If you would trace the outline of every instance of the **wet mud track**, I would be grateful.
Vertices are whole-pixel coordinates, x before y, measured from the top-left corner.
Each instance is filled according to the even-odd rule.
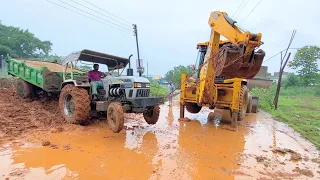
[[[88,126],[84,126],[68,124],[48,129],[44,131],[41,125],[41,131],[27,131],[23,137],[9,140],[1,144],[0,153],[0,179],[126,179],[268,179],[320,179],[320,166],[319,151],[309,142],[304,139],[285,124],[273,120],[267,113],[262,112],[248,115],[240,124],[237,132],[228,130],[229,125],[220,123],[218,127],[212,122],[207,122],[207,118],[210,111],[206,109],[197,114],[185,114],[191,121],[178,121],[179,111],[177,101],[173,107],[161,106],[160,118],[156,125],[148,125],[143,119],[142,115],[126,114],[125,119],[125,128],[118,134],[112,132],[105,121],[96,121]],[[42,119],[46,119],[46,115],[42,114]],[[24,118],[30,118],[28,113]]]

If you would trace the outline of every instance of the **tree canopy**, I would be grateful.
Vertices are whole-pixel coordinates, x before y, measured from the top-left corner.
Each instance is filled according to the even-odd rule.
[[[293,60],[294,61],[289,62],[289,66],[293,69],[297,69],[298,71],[299,76],[301,80],[301,84],[305,86],[312,85],[313,83],[314,85],[316,80],[319,75],[318,73],[319,71],[317,61],[320,56],[320,48],[317,46],[306,46],[298,50]]]
[[[0,23],[0,55],[4,56],[9,55],[13,57],[22,58],[41,58],[48,57],[51,50],[52,43],[49,41],[42,41],[36,37],[35,37],[33,33],[29,32],[28,30],[24,30],[17,27],[10,26],[6,26]]]
[[[187,75],[192,73],[192,68],[191,66],[187,66],[179,65],[181,66],[174,67],[173,70],[168,71],[165,76],[165,79],[170,82],[171,82],[176,86],[174,87],[179,88],[180,86],[181,80],[181,76],[183,73],[187,74]]]

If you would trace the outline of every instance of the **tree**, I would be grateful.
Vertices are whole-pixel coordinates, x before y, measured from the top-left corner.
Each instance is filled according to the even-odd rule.
[[[301,80],[302,85],[306,86],[315,84],[318,75],[319,70],[318,68],[317,59],[319,58],[320,52],[320,48],[317,46],[306,46],[298,50],[293,60],[289,63],[289,67],[293,69],[298,69],[298,73]]]
[[[299,76],[296,75],[292,73],[293,74],[289,74],[287,78],[283,81],[282,85],[286,88],[291,87],[295,87],[300,85],[301,83],[300,84],[300,80]]]
[[[13,57],[22,58],[41,58],[48,57],[51,50],[52,43],[49,41],[42,41],[34,36],[35,35],[31,33],[27,30],[24,30],[16,27],[10,26],[6,26],[0,23],[0,55],[5,55],[3,56],[9,55]]]
[[[174,67],[173,70],[168,71],[165,76],[165,79],[170,82],[172,82],[175,86],[175,87],[179,88],[180,87],[181,79],[181,75],[184,73],[188,75],[192,73],[192,67],[191,65],[187,66],[179,65],[181,66]]]

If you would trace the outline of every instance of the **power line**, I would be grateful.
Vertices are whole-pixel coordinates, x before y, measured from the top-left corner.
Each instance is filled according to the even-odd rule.
[[[241,9],[236,16],[240,16],[239,15],[247,4],[250,0],[247,0],[243,7]]]
[[[240,24],[241,25],[251,14],[257,7],[261,2],[263,0],[260,0],[251,11],[244,19]]]
[[[246,0],[243,0],[240,5],[239,5],[237,9],[234,13],[232,17],[235,17],[235,15],[238,11],[244,2]]]
[[[281,51],[275,54],[269,58],[263,61],[263,63],[266,62],[271,59],[282,53],[282,52],[287,50],[287,48],[286,48]],[[297,50],[302,48],[288,48],[291,49],[297,49]]]
[[[92,20],[96,21],[103,24],[116,29],[121,31],[125,33],[126,33],[130,34],[128,32],[116,27],[109,24],[105,23],[104,22],[91,17],[76,11],[67,7],[61,5],[57,3],[53,2],[49,0],[45,0],[51,3],[66,9],[73,12],[88,18]]]
[[[82,0],[89,4],[107,13],[123,21],[127,23],[131,24],[133,24],[129,22],[111,13],[95,5],[91,3],[86,0]]]
[[[131,25],[126,24],[111,17],[107,16],[104,14],[91,8],[80,3],[74,0],[70,0],[73,2],[81,6],[86,8],[99,14],[110,19],[112,19],[112,20],[117,22],[125,26],[131,27]]]
[[[99,19],[101,19],[112,24],[121,28],[130,32],[132,32],[132,30],[121,26],[112,22],[108,20],[95,15],[89,12],[74,6],[67,3],[61,0],[57,0],[60,1],[62,3],[63,3],[69,6],[84,12],[93,16]]]

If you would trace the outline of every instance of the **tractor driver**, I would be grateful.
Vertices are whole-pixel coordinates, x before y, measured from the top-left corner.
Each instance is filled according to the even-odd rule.
[[[93,99],[96,99],[97,97],[97,88],[99,87],[103,87],[103,82],[102,84],[101,78],[103,78],[107,76],[105,73],[99,71],[99,66],[98,64],[94,64],[93,66],[93,70],[90,70],[88,73],[88,77],[91,81],[92,91]]]

